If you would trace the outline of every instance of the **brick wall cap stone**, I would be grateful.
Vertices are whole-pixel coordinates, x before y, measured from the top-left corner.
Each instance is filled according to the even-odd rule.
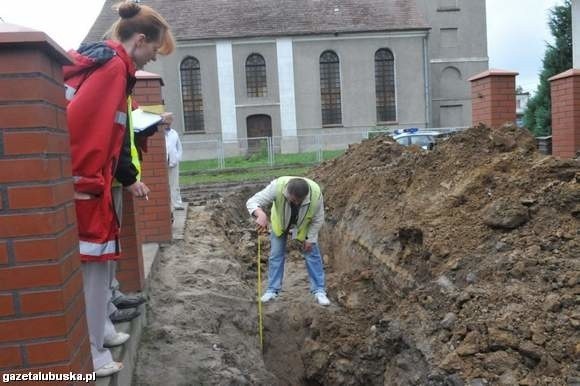
[[[24,47],[28,46],[32,47],[39,48],[45,51],[58,62],[63,65],[68,64],[72,64],[72,60],[62,48],[44,32],[17,25],[8,23],[0,23],[0,48],[5,48],[5,46],[20,46]]]
[[[475,75],[469,78],[468,77],[468,81],[473,81],[492,76],[516,76],[520,74],[517,72],[507,70],[497,69],[490,69]]]
[[[573,68],[566,71],[556,75],[548,79],[550,82],[570,77],[580,76],[580,69]]]
[[[164,83],[162,77],[158,74],[141,70],[137,70],[135,75],[137,79],[142,80],[158,80],[160,81],[162,86],[164,86]]]

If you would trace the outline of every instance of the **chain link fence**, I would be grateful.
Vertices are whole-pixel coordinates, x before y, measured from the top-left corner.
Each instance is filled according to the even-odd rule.
[[[379,135],[393,135],[395,130],[377,130],[373,129],[353,132],[327,133],[281,137],[269,137],[239,138],[235,140],[217,140],[195,141],[186,140],[182,141],[183,149],[183,157],[181,166],[182,174],[190,174],[199,172],[243,168],[261,168],[291,166],[306,166],[318,164],[341,154],[351,145]],[[464,128],[443,128],[431,129],[424,130],[445,132],[462,130]]]

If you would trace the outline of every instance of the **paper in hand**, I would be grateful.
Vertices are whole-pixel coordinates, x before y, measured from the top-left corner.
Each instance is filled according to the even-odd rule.
[[[143,111],[143,110],[139,108],[132,111],[131,115],[133,126],[134,132],[137,133],[161,122],[162,116],[155,114]]]

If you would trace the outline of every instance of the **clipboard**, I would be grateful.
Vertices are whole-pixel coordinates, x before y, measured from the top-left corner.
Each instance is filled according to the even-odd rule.
[[[137,133],[150,127],[157,124],[162,121],[162,117],[163,116],[145,111],[140,108],[132,111],[131,116],[133,127],[134,132]]]

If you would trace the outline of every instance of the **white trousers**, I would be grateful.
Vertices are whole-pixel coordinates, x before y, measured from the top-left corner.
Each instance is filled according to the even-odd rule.
[[[113,361],[111,353],[109,349],[103,347],[105,336],[109,337],[117,333],[109,318],[108,309],[108,305],[110,294],[110,262],[83,262],[81,266],[83,275],[86,313],[93,364],[95,370]]]
[[[116,277],[117,261],[109,261],[109,283],[110,281],[109,290],[108,315],[113,314],[117,309],[113,302],[116,299],[124,295],[120,290],[120,285]],[[123,186],[113,186],[112,191],[115,209],[116,214],[119,221],[119,225],[123,224],[122,223],[123,209]]]
[[[107,302],[107,315],[112,315],[117,309],[113,302],[115,300],[120,297],[124,295],[120,290],[120,285],[116,277],[117,261],[108,261],[108,272],[109,282],[107,296],[108,301]]]
[[[177,166],[168,168],[169,180],[170,190],[171,196],[171,200],[172,210],[179,206],[183,205],[180,193],[179,178],[179,166]]]

